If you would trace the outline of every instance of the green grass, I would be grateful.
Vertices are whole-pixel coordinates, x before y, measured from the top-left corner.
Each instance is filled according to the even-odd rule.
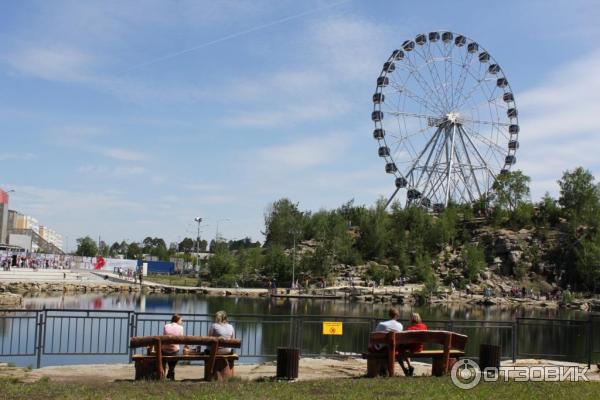
[[[412,378],[371,379],[343,379],[300,382],[247,382],[236,380],[224,383],[182,382],[117,382],[106,384],[72,384],[56,383],[48,380],[35,383],[23,383],[16,380],[0,379],[0,399],[159,399],[242,399],[246,400],[259,399],[341,399],[345,400],[396,399],[557,399],[600,399],[600,383],[594,382],[571,383],[539,382],[510,382],[482,383],[474,389],[465,391],[454,387],[449,378],[416,377]]]
[[[176,286],[194,286],[194,287],[198,285],[198,279],[191,277],[181,277],[177,275],[150,275],[146,277],[145,276],[144,281],[152,282]]]

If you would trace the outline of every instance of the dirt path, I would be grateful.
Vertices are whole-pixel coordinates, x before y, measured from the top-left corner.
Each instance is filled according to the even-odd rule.
[[[99,384],[117,381],[134,381],[134,368],[132,364],[109,364],[87,365],[53,366],[30,370],[22,368],[10,367],[6,364],[0,364],[0,377],[16,378],[25,382],[34,382],[46,377],[54,382]],[[366,360],[352,358],[342,359],[314,358],[301,358],[299,368],[299,380],[306,380],[350,378],[364,376],[366,372]],[[235,376],[245,380],[273,379],[276,374],[276,363],[273,361],[264,363],[239,365],[235,366]],[[524,366],[572,366],[585,367],[583,364],[545,360],[523,359],[513,364],[511,361],[502,362],[502,367]],[[176,380],[200,380],[204,375],[204,367],[200,365],[179,365],[176,369]],[[431,365],[419,362],[413,362],[416,376],[427,376],[431,374]],[[597,365],[593,365],[586,375],[591,380],[600,382],[600,371]],[[397,375],[401,374],[398,367]]]

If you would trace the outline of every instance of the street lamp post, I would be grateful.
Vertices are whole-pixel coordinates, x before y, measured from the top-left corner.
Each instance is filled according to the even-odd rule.
[[[295,284],[295,269],[296,251],[296,236],[294,231],[293,242],[293,251],[292,270],[292,288]]]
[[[293,238],[293,248],[292,267],[292,281],[291,286],[293,289],[295,282],[295,270],[296,250],[296,238],[297,232],[295,228],[291,231]]]
[[[193,219],[196,221],[198,225],[197,230],[196,251],[197,255],[196,264],[198,267],[199,269],[199,260],[200,240],[200,227],[202,220],[202,218],[201,217],[197,217]]]

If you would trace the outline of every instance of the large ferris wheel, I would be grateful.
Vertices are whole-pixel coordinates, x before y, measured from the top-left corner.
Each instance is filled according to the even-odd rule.
[[[517,109],[514,95],[504,72],[496,60],[481,45],[465,36],[449,32],[430,32],[405,41],[400,49],[394,50],[382,68],[373,97],[374,109],[371,116],[375,126],[373,136],[379,143],[378,155],[385,160],[385,172],[394,175],[396,189],[388,200],[388,205],[399,191],[405,191],[406,205],[419,205],[429,209],[442,209],[451,202],[460,203],[472,202],[488,197],[497,174],[506,173],[515,164],[519,130]]]

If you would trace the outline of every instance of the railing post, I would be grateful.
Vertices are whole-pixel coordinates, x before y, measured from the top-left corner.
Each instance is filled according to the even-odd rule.
[[[518,318],[516,318],[512,325],[512,360],[514,364],[516,361],[517,348],[518,334],[517,335],[519,323],[518,322]]]
[[[45,333],[46,311],[44,304],[42,311],[38,313],[37,320],[37,333],[38,333],[36,350],[37,354],[37,368],[41,368],[41,358],[43,350],[45,346]]]
[[[588,368],[591,368],[592,359],[593,347],[593,317],[591,313],[588,315],[588,319],[587,324],[588,324],[587,328],[587,354],[588,361],[587,359]]]
[[[129,338],[137,335],[136,330],[137,332],[137,313],[134,311],[129,313],[129,328],[128,332]],[[135,349],[131,348],[129,350],[129,363],[131,363],[133,358],[134,350]]]

